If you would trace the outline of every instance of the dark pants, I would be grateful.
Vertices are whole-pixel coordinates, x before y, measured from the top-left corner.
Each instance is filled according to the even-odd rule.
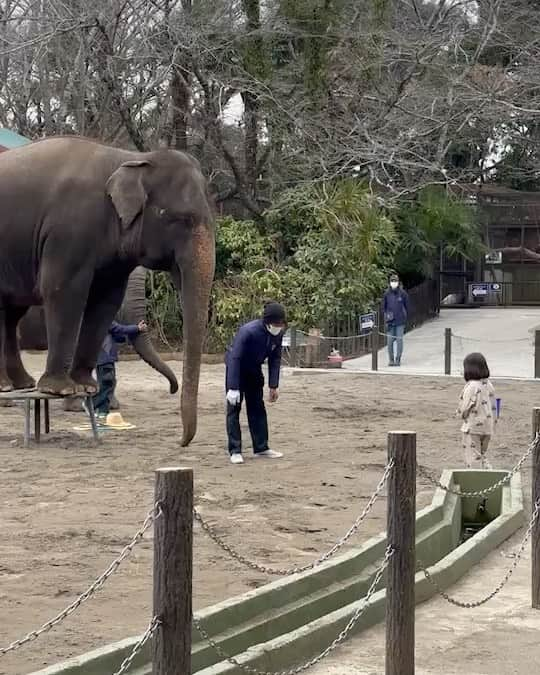
[[[99,387],[98,393],[93,398],[94,411],[99,414],[106,415],[110,412],[110,407],[116,385],[116,378],[115,365],[114,362],[96,366],[97,376]]]
[[[264,402],[264,379],[261,372],[260,377],[256,375],[247,378],[241,385],[241,403],[245,400],[249,428],[253,445],[253,449],[256,454],[268,450],[268,426],[266,410]],[[228,439],[228,449],[230,454],[242,453],[242,443],[240,421],[241,404],[234,406],[227,402],[226,424]]]

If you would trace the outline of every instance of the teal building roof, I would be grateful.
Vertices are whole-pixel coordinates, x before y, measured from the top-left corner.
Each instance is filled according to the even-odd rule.
[[[25,137],[9,129],[4,128],[0,128],[0,150],[6,150],[21,146],[30,143],[31,141]]]

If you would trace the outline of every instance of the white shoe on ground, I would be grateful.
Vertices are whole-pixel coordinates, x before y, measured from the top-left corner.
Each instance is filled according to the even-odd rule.
[[[244,460],[242,454],[238,453],[235,453],[230,455],[230,462],[233,464],[243,464]]]
[[[256,452],[254,456],[257,458],[269,458],[273,459],[282,458],[284,454],[270,449],[267,450],[262,452],[257,453]]]

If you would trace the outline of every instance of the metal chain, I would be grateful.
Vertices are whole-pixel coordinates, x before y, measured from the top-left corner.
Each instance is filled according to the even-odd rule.
[[[458,607],[468,609],[480,607],[488,602],[500,592],[508,582],[520,561],[525,548],[530,537],[540,511],[540,500],[535,503],[534,511],[524,537],[516,554],[512,564],[502,580],[492,592],[479,601],[471,602],[463,602],[451,597],[443,590],[440,587],[436,581],[431,575],[428,570],[419,563],[422,571],[428,580],[434,587],[439,595],[441,595],[447,602]]]
[[[482,490],[468,492],[464,492],[446,486],[434,477],[424,468],[417,464],[418,473],[436,486],[452,494],[463,497],[481,497],[494,491],[509,481],[520,469],[540,442],[540,434],[537,434],[535,438],[531,443],[522,457],[514,467],[502,478],[494,484]]]
[[[37,629],[31,632],[24,637],[15,641],[6,647],[0,648],[0,657],[19,648],[24,645],[37,639],[43,634],[48,632],[78,609],[82,604],[100,590],[109,577],[114,574],[122,563],[131,553],[134,548],[141,540],[146,532],[152,525],[162,514],[161,506],[157,502],[152,510],[148,513],[141,527],[134,536],[130,543],[122,550],[120,554],[109,566],[92,584],[89,588],[85,591],[63,611]]]
[[[339,645],[345,641],[369,605],[371,598],[375,592],[391,557],[394,552],[392,548],[388,547],[381,565],[377,571],[365,597],[359,604],[353,615],[345,627],[328,647],[318,655],[302,665],[296,667],[288,670],[275,672],[271,671],[262,671],[242,663],[237,659],[227,654],[216,641],[212,639],[208,633],[202,626],[198,619],[194,616],[194,624],[204,640],[206,640],[215,651],[221,659],[226,661],[243,671],[252,675],[296,675],[307,670],[317,664],[335,650]]]
[[[384,487],[395,462],[392,458],[385,468],[383,475],[363,511],[343,537],[330,549],[316,560],[301,566],[295,566],[291,568],[276,568],[252,561],[234,549],[217,534],[211,525],[206,522],[198,511],[194,508],[194,516],[201,526],[203,530],[214,542],[234,559],[246,567],[266,574],[278,576],[286,576],[307,571],[316,567],[334,556],[348,541],[354,535],[373,507]]]
[[[145,644],[151,639],[158,628],[161,624],[161,621],[154,615],[146,631],[139,641],[134,647],[132,651],[121,664],[119,669],[113,675],[124,675],[129,669],[135,657],[139,654]]]

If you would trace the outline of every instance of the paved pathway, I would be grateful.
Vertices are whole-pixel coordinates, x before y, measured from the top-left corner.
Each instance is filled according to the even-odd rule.
[[[451,327],[454,336],[452,340],[452,374],[457,375],[461,373],[463,358],[472,351],[480,351],[485,355],[493,376],[522,377],[534,377],[534,329],[540,326],[540,308],[523,307],[519,308],[507,308],[455,309],[442,309],[440,317],[423,325],[405,336],[404,351],[401,369],[389,368],[386,348],[379,351],[379,370],[386,372],[399,372],[413,374],[444,374],[444,328]],[[371,366],[371,354],[346,362],[344,368],[356,370],[369,370]]]

